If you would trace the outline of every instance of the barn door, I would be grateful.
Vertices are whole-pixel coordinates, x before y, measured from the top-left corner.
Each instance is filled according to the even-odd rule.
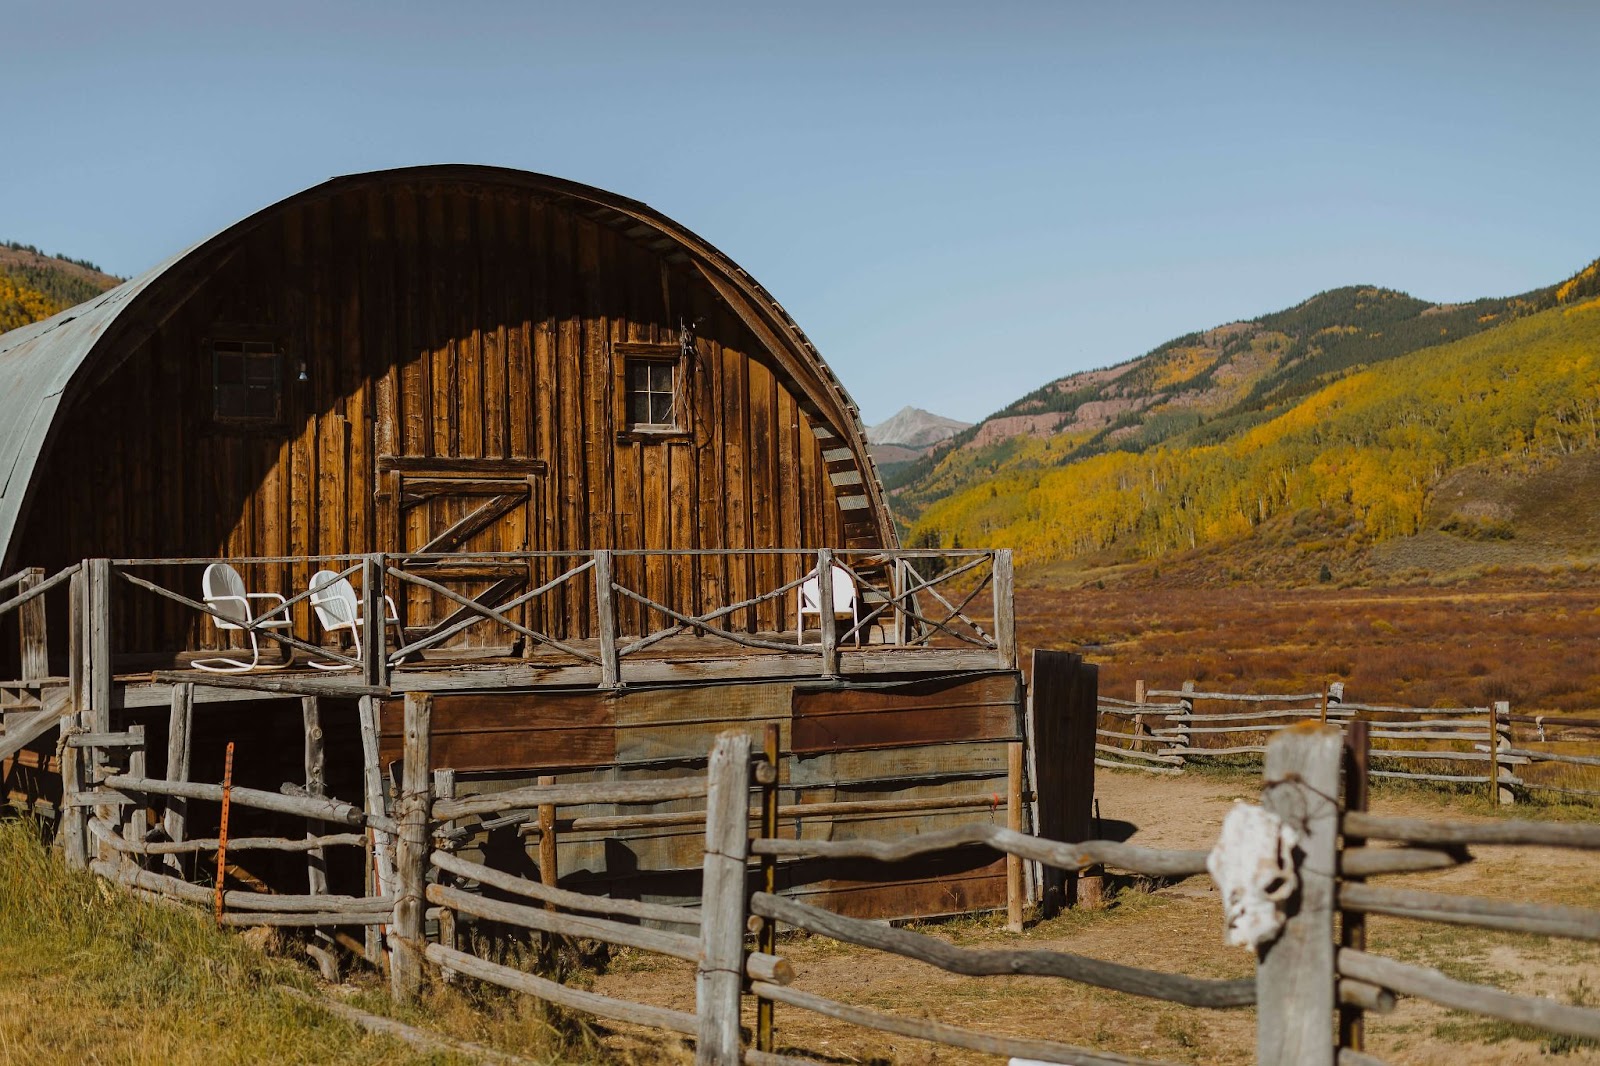
[[[404,557],[403,569],[493,608],[528,587],[535,570],[524,560],[471,558],[475,554],[531,550],[536,528],[537,487],[546,465],[537,460],[463,459],[384,457],[379,459],[379,482],[387,488],[391,545],[384,550]],[[409,641],[448,628],[472,612],[439,592],[407,583],[401,610]],[[518,635],[487,621],[436,646],[457,649],[507,646],[515,643]],[[423,559],[410,556],[450,554],[460,558]],[[509,616],[520,621],[518,611]]]

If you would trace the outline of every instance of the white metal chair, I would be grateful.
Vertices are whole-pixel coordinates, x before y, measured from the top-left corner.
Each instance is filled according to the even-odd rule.
[[[250,593],[236,570],[230,564],[218,562],[207,566],[202,577],[202,595],[207,606],[218,614],[209,616],[216,629],[223,632],[246,632],[251,654],[249,662],[227,656],[195,660],[189,665],[198,670],[220,673],[241,673],[261,669],[282,669],[292,664],[292,649],[285,657],[284,663],[261,664],[257,629],[288,629],[293,623],[284,611],[285,597],[276,593]],[[252,601],[275,601],[276,605],[259,614],[255,613]]]
[[[361,612],[361,601],[350,581],[333,571],[323,570],[312,575],[309,585],[312,592],[310,602],[321,627],[330,634],[347,629],[351,634],[355,659],[360,660],[363,656],[361,634],[364,622]],[[385,625],[399,625],[398,611],[392,598],[386,594],[384,598],[386,606]],[[321,670],[339,670],[354,669],[353,665],[336,661],[324,662],[310,660],[310,665]]]
[[[857,588],[852,573],[844,567],[836,564],[831,569],[833,612],[836,623],[841,620],[849,622],[855,630],[854,641],[858,647],[861,643],[861,637]],[[806,617],[815,617],[820,640],[822,611],[819,575],[814,570],[799,587],[797,603],[797,644],[805,647]]]

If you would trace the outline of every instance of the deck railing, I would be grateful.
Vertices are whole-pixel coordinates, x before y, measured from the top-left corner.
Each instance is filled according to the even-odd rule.
[[[66,582],[76,658],[87,667],[91,659],[182,669],[194,654],[243,641],[357,676],[368,687],[387,687],[397,671],[426,669],[477,657],[537,659],[540,667],[570,667],[591,672],[601,687],[615,688],[663,657],[738,658],[746,652],[790,656],[789,673],[837,676],[844,672],[892,669],[897,653],[934,652],[961,657],[963,666],[1013,668],[1016,664],[1012,565],[1009,550],[876,550],[823,548],[341,555],[227,558],[91,559],[48,577],[33,569],[0,580],[0,593],[23,590],[0,602],[0,616],[14,610],[24,617],[23,677],[48,675],[52,652],[43,616],[44,594]],[[337,645],[316,624],[309,581],[313,571],[326,571],[358,588],[360,626]],[[251,592],[283,595],[243,623],[207,602],[200,588],[204,567],[220,561],[236,569]],[[816,575],[841,575],[839,588]],[[834,601],[848,587],[855,602]],[[802,591],[813,601],[800,611]]]

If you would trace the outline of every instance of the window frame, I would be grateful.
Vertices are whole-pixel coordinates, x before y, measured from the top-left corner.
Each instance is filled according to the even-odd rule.
[[[692,434],[692,404],[689,399],[688,359],[678,343],[661,344],[634,342],[618,342],[613,344],[615,415],[616,435],[619,442],[668,442],[689,440]],[[672,423],[638,422],[633,419],[633,401],[637,393],[633,386],[633,368],[640,366],[670,366],[672,370]],[[662,395],[647,388],[646,392],[652,395]]]
[[[208,368],[210,386],[207,392],[208,424],[220,430],[240,432],[281,430],[286,423],[288,390],[288,360],[282,344],[269,334],[251,330],[230,330],[205,338],[203,348]],[[251,356],[269,356],[272,373],[268,390],[272,398],[271,414],[250,412]],[[224,360],[231,356],[238,359],[238,381],[225,384],[221,379]],[[225,413],[221,401],[223,388],[238,390],[239,410]]]

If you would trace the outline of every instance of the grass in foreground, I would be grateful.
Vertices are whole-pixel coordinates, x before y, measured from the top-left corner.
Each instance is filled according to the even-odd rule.
[[[69,871],[41,840],[36,826],[28,820],[0,819],[0,1062],[21,1066],[75,1062],[137,1066],[221,1066],[250,1063],[352,1064],[356,1063],[445,1064],[468,1061],[449,1054],[422,1055],[394,1040],[378,1037],[273,990],[282,984],[321,994],[318,984],[306,969],[272,955],[237,933],[218,930],[199,911],[164,906],[133,897],[92,876]],[[385,988],[370,978],[366,987],[342,988],[352,1004],[436,1031],[509,1050],[538,1062],[594,1062],[606,1058],[585,1030],[554,1029],[531,1000],[478,988],[434,988],[417,1008],[391,1010]]]

